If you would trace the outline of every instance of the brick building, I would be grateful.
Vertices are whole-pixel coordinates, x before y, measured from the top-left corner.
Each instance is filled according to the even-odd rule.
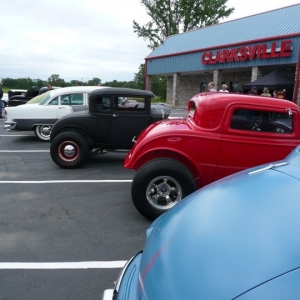
[[[151,89],[151,75],[167,76],[167,103],[176,106],[186,105],[190,97],[201,91],[206,91],[208,82],[213,81],[217,89],[221,89],[222,82],[226,84],[232,93],[241,88],[245,94],[248,91],[244,84],[254,81],[276,70],[293,78],[294,85],[287,89],[287,99],[296,102],[300,107],[300,23],[299,19],[300,13],[300,3],[267,12],[214,25],[176,35],[170,36],[145,59],[145,81],[146,89]]]

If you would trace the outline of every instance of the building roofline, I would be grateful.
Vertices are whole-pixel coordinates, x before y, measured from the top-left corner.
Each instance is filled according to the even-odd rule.
[[[171,37],[184,34],[187,33],[199,30],[203,30],[203,29],[211,27],[218,26],[225,23],[234,22],[238,20],[245,19],[259,15],[265,14],[268,13],[275,11],[284,9],[289,7],[298,6],[299,6],[300,3],[296,4],[294,4],[278,8],[269,10],[268,11],[262,12],[255,14],[243,17],[238,18],[236,19],[224,21],[216,24],[208,25],[210,26],[205,26],[200,28],[196,28],[188,31],[175,34],[171,35],[167,37],[166,37],[164,41],[170,38]]]
[[[240,42],[229,44],[219,45],[210,47],[202,48],[179,52],[166,54],[162,55],[152,56],[151,55],[157,48],[152,51],[144,60],[148,60],[162,58],[175,56],[193,53],[204,51],[217,49],[230,46],[230,47],[235,46],[243,45],[247,43],[250,43],[268,41],[274,39],[279,39],[284,38],[295,37],[300,36],[300,32],[296,32],[294,33],[285,35],[268,37],[260,39],[254,40],[248,40]],[[296,3],[298,4],[294,4],[274,9],[243,17],[238,18],[233,20],[223,21],[223,22],[207,26],[201,28],[197,28],[192,30],[180,33],[179,33],[166,37],[162,44],[168,39],[179,35],[188,34],[188,33],[203,30],[212,27],[219,26],[226,23],[235,22],[235,21],[249,18],[260,15],[265,14],[295,6],[299,6],[300,3]]]
[[[294,4],[286,6],[284,6],[279,8],[273,9],[271,9],[267,11],[262,12],[243,17],[240,17],[236,19],[224,21],[220,23],[208,26],[208,27],[213,26],[214,26],[230,22],[232,22],[242,19],[244,19],[268,13],[275,11],[284,9],[295,6],[299,6],[300,3],[296,3],[298,4]]]
[[[210,47],[194,49],[194,50],[185,51],[173,53],[162,55],[148,57],[144,58],[145,61],[149,60],[163,58],[177,56],[205,51],[218,49],[227,47],[231,47],[243,45],[247,44],[263,42],[272,40],[277,39],[284,39],[288,38],[299,37],[300,36],[300,32],[296,32],[298,33],[289,34],[285,35],[275,36],[264,38],[252,40],[246,40],[242,42],[227,44],[219,45]]]

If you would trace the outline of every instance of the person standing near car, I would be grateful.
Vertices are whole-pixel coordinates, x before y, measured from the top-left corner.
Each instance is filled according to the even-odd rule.
[[[248,95],[257,95],[257,90],[256,86],[253,86],[249,92],[248,91]]]
[[[215,84],[213,82],[209,82],[208,87],[208,91],[211,92],[217,92],[217,90],[215,88]]]
[[[2,83],[1,81],[0,84],[0,118],[3,118],[2,113],[2,100],[1,100],[3,96]]]
[[[226,84],[222,84],[222,87],[220,91],[219,89],[219,92],[223,92],[224,94],[224,92],[228,93],[229,92],[227,88],[228,88]]]
[[[271,97],[271,95],[268,88],[266,86],[263,90],[263,93],[260,95],[266,97]]]

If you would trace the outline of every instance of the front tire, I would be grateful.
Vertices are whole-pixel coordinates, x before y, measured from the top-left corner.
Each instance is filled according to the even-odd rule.
[[[35,135],[42,141],[49,141],[50,139],[50,134],[52,127],[51,125],[39,125],[35,127]]]
[[[153,220],[174,206],[185,197],[193,192],[197,189],[195,180],[189,169],[181,163],[173,159],[165,158],[161,158],[157,159],[153,159],[140,168],[135,175],[132,184],[131,193],[133,202],[138,211],[145,217],[151,220]]]
[[[56,164],[62,168],[75,168],[79,166],[84,162],[87,157],[89,149],[86,139],[80,134],[76,132],[63,132],[55,137],[51,144],[50,149],[50,154],[52,159]]]

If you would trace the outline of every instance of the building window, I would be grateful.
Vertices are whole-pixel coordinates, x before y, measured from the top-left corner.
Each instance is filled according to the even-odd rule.
[[[231,82],[231,91],[233,92],[237,92],[239,89],[239,82],[238,81],[235,81]]]

